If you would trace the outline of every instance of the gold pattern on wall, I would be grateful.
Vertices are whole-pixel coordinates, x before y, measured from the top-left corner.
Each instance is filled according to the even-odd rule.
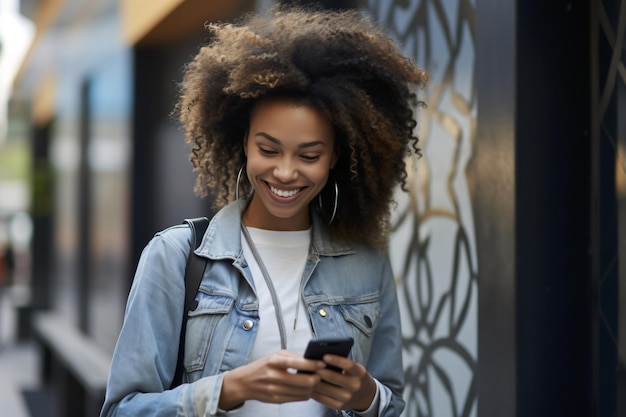
[[[472,156],[476,135],[476,87],[474,79],[475,41],[475,4],[465,0],[368,0],[368,11],[399,43],[407,54],[430,73],[431,83],[427,90],[419,92],[428,107],[420,112],[418,118],[418,133],[423,156],[408,172],[409,193],[396,193],[397,207],[392,218],[393,230],[389,253],[397,280],[403,327],[403,345],[406,386],[404,395],[407,405],[403,415],[413,417],[442,417],[477,416],[477,391],[475,374],[477,365],[478,300],[476,247],[469,185],[465,170]]]

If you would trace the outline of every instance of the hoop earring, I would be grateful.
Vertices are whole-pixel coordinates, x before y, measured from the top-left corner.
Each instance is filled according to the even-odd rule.
[[[339,192],[338,185],[336,179],[334,179],[334,185],[335,193],[334,204],[331,218],[329,222],[326,224],[330,226],[333,222],[335,218],[338,205],[338,200]],[[320,209],[320,211],[323,207],[323,205],[321,195],[321,191],[319,195],[318,193],[318,202]]]
[[[236,182],[235,197],[235,201],[238,201],[239,199],[239,190],[241,177],[244,169],[246,165],[245,161],[244,163],[238,172]]]

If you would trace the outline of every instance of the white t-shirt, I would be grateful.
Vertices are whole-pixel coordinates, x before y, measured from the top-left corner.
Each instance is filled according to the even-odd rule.
[[[287,350],[302,355],[312,335],[307,313],[301,298],[301,282],[311,240],[311,229],[302,231],[273,231],[248,227],[248,231],[273,283],[281,309],[285,326]],[[252,349],[251,362],[281,349],[280,333],[271,294],[256,260],[242,233],[243,252],[251,270],[259,301],[259,320],[256,338]],[[313,400],[280,404],[269,404],[251,400],[245,402],[242,408],[237,410],[236,416],[323,416],[327,410],[324,406]]]

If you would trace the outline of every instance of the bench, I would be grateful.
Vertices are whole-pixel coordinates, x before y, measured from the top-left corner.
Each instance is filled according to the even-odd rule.
[[[54,385],[51,389],[60,409],[60,416],[69,417],[97,416],[103,403],[104,399],[111,358],[102,348],[68,321],[57,313],[49,312],[41,312],[33,315],[32,320],[34,335],[43,350],[42,361],[42,378],[44,382],[54,381]]]

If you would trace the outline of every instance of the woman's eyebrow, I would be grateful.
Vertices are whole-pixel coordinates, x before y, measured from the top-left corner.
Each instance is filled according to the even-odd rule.
[[[264,138],[272,142],[277,145],[281,146],[282,144],[280,140],[264,132],[259,132],[255,134],[255,136],[259,136]],[[298,144],[298,148],[306,148],[313,147],[319,145],[326,146],[326,143],[323,141],[313,141],[311,142],[303,143],[299,145]]]

